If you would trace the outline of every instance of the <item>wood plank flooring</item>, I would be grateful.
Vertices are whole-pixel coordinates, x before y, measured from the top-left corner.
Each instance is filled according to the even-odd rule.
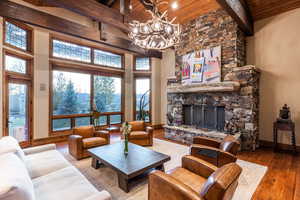
[[[265,148],[261,148],[254,152],[242,152],[238,154],[238,158],[244,160],[262,165],[268,166],[268,170],[265,176],[261,182],[253,196],[252,200],[300,200],[300,157],[287,153],[274,153],[271,149]],[[160,139],[166,140],[171,142],[175,142],[164,138],[164,130],[155,130],[154,133],[154,137]],[[64,143],[58,143],[57,146],[60,151],[67,152],[67,145],[64,141]],[[116,141],[120,140],[120,134],[115,133],[111,135],[111,141]]]

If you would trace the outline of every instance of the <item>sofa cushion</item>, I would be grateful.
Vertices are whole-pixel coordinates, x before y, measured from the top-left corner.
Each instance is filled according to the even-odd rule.
[[[92,137],[90,138],[86,138],[82,140],[83,144],[83,146],[85,149],[99,146],[104,145],[108,143],[106,139],[105,138],[97,137]]]
[[[75,127],[73,130],[73,134],[75,135],[79,135],[83,137],[83,138],[87,138],[95,136],[94,135],[95,130],[93,126],[83,126],[81,127]]]
[[[0,139],[0,155],[6,153],[11,152],[15,153],[23,162],[25,159],[25,155],[19,144],[19,143],[14,137],[10,136],[5,136]]]
[[[46,151],[39,153],[31,154],[27,156],[26,155],[25,162],[26,166],[29,172],[30,177],[32,178],[36,178],[50,173],[63,168],[70,166],[70,163],[56,150],[49,150],[51,151]]]
[[[148,133],[144,131],[132,131],[130,134],[130,138],[133,139],[144,139],[149,137]]]
[[[70,167],[65,168],[35,179],[33,179],[34,189],[35,189],[36,199],[41,200],[57,200],[61,199],[66,200],[82,200],[87,199],[92,196],[98,193],[98,190],[92,185],[88,181],[75,167],[70,166]]]
[[[168,172],[172,177],[180,181],[194,190],[195,192],[199,192],[203,186],[206,181],[206,179],[193,173],[186,169],[178,167]]]
[[[0,155],[0,200],[35,200],[33,185],[23,161],[20,160],[16,154],[12,153],[8,153]]]
[[[131,127],[131,131],[145,131],[145,128],[144,121],[133,121],[128,123],[133,127]]]

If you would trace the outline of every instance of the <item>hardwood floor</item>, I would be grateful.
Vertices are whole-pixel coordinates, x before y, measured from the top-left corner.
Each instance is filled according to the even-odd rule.
[[[254,152],[242,152],[238,154],[238,158],[244,160],[262,165],[268,166],[268,170],[265,176],[261,182],[253,196],[252,200],[300,200],[300,157],[287,153],[274,153],[272,149],[266,148],[261,148]],[[155,130],[154,133],[154,137],[160,139],[175,142],[164,138],[164,130]],[[67,145],[64,141],[64,143],[57,143],[57,146],[60,151],[67,152]],[[120,133],[115,133],[111,135],[111,140],[116,141],[120,140]]]

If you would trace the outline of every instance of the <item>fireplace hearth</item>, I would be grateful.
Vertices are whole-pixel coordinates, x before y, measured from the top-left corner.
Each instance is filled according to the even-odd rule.
[[[183,105],[183,125],[189,125],[193,126],[197,128],[211,130],[216,130],[222,132],[224,131],[225,121],[225,106],[202,105]]]

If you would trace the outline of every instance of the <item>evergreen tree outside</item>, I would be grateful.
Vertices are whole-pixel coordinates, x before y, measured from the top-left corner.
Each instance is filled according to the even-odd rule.
[[[113,96],[115,92],[114,79],[110,77],[102,76],[95,76],[94,79],[94,92],[95,98],[94,96],[96,106],[97,106],[98,111],[103,112],[110,112],[115,109],[111,107],[111,105],[113,101]]]
[[[59,108],[62,104],[63,99],[66,88],[67,83],[63,73],[59,72],[58,73],[54,73],[54,78],[55,82],[53,86],[53,110],[54,114],[59,114],[61,113],[58,113],[59,109]]]
[[[62,105],[61,104],[59,113],[62,114],[77,114],[77,109],[78,111],[77,104],[77,96],[76,91],[75,91],[73,82],[70,80],[67,85],[66,88],[63,98]]]

